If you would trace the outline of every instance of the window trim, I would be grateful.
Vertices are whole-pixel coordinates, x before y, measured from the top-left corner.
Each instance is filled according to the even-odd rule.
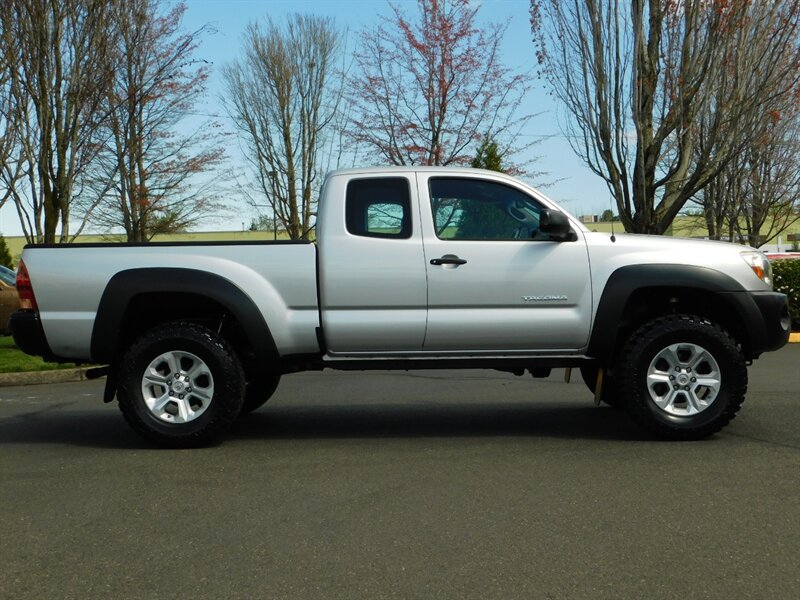
[[[351,179],[347,182],[345,190],[345,204],[344,208],[345,230],[351,236],[375,239],[398,240],[406,240],[413,237],[414,230],[412,200],[412,187],[408,178],[401,176],[378,176],[376,177],[363,177]],[[399,183],[402,182],[403,188],[400,202],[388,202],[384,200],[365,204],[361,208],[365,209],[365,215],[369,207],[378,204],[397,204],[402,207],[403,211],[400,230],[398,233],[388,233],[372,232],[352,226],[350,206],[356,200],[351,200],[351,185],[366,182],[378,182],[387,180]]]
[[[491,239],[481,238],[450,238],[442,237],[437,233],[438,229],[438,225],[436,219],[436,213],[433,206],[434,195],[432,189],[432,185],[433,181],[450,180],[472,181],[491,184],[505,187],[521,194],[539,207],[539,214],[548,207],[535,197],[523,190],[504,181],[497,181],[480,177],[472,177],[457,175],[438,175],[427,178],[428,203],[430,208],[432,226],[434,236],[439,240],[445,242],[485,242],[489,243],[506,242],[525,242],[548,241],[529,238],[495,238]]]

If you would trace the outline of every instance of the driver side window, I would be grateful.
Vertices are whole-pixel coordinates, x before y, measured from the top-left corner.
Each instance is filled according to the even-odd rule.
[[[502,241],[531,240],[538,230],[539,218],[542,206],[532,198],[515,188],[499,183],[469,178],[430,178],[429,187],[435,231],[438,238],[445,240],[489,240]]]

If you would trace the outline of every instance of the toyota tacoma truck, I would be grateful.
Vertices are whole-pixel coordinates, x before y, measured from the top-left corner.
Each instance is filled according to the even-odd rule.
[[[24,249],[16,280],[22,307],[12,318],[13,337],[23,351],[49,360],[98,365],[89,375],[106,375],[105,401],[117,400],[124,418],[137,432],[162,445],[178,447],[206,444],[219,438],[240,414],[255,410],[273,394],[282,375],[306,370],[433,369],[486,368],[544,377],[554,368],[578,369],[596,401],[624,408],[638,424],[663,439],[698,439],[717,432],[734,418],[746,395],[748,365],[762,353],[780,348],[789,340],[790,324],[787,296],[772,291],[770,262],[757,250],[728,243],[591,232],[540,192],[505,174],[473,169],[399,167],[332,171],[325,179],[319,202],[317,242],[258,242],[28,245]]]

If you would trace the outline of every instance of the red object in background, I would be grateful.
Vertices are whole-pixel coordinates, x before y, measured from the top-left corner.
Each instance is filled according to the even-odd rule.
[[[766,253],[766,257],[770,260],[796,259],[800,259],[800,252],[792,252],[790,253]]]

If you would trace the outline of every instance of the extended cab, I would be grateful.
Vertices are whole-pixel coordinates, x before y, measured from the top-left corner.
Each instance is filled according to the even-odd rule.
[[[482,170],[408,167],[336,171],[327,176],[319,199],[318,243],[264,242],[33,245],[25,247],[16,282],[24,308],[11,318],[15,342],[25,351],[51,360],[108,365],[91,373],[107,374],[106,401],[117,398],[124,417],[138,432],[166,446],[202,445],[220,436],[239,414],[256,409],[270,397],[283,374],[312,369],[389,369],[490,368],[543,377],[553,368],[578,368],[597,401],[625,407],[637,422],[662,438],[697,439],[716,432],[733,419],[743,401],[747,385],[746,365],[764,352],[781,348],[788,339],[790,321],[786,296],[773,292],[769,261],[755,249],[726,243],[592,232],[536,190],[504,174]]]

